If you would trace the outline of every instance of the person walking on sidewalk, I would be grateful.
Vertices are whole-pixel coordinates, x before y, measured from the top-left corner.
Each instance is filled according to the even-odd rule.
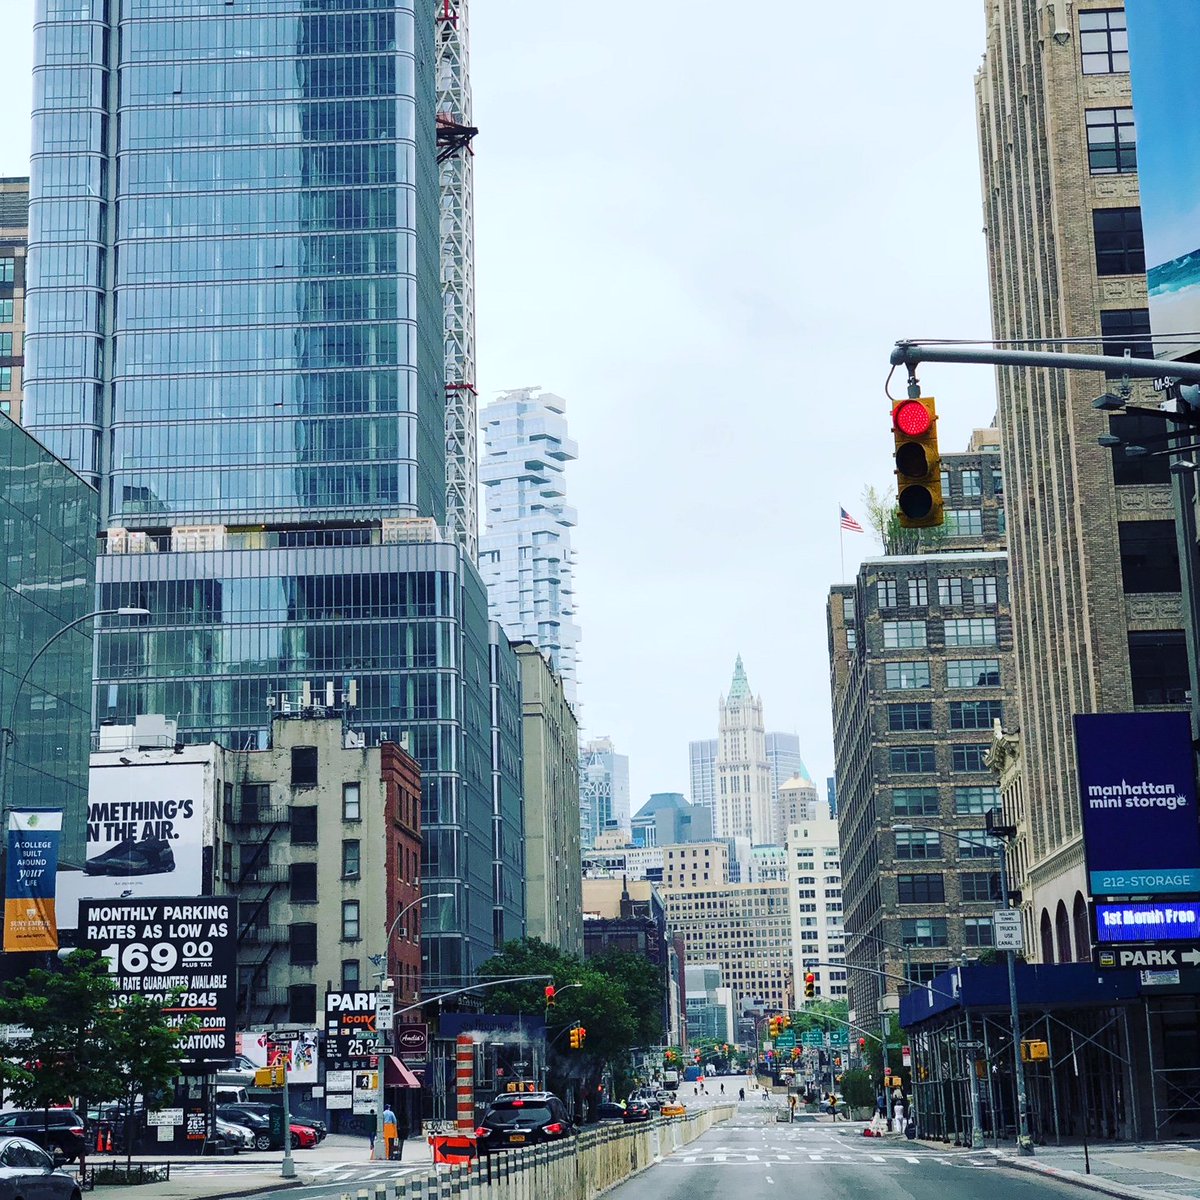
[[[387,1104],[384,1109],[383,1116],[383,1127],[385,1146],[385,1159],[390,1161],[393,1157],[393,1152],[397,1139],[397,1128],[396,1117],[391,1105]]]
[[[798,1100],[795,1093],[790,1093],[788,1098],[789,1110],[789,1122],[794,1122],[797,1109]]]

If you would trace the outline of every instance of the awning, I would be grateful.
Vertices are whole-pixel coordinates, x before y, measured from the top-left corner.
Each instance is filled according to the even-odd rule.
[[[385,1062],[385,1086],[420,1089],[422,1085],[415,1075],[397,1057],[388,1055]]]

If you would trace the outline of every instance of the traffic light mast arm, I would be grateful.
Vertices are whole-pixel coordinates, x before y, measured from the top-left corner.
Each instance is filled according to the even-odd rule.
[[[805,965],[806,970],[814,966],[826,967],[838,970],[856,971],[909,984],[911,987],[931,990],[935,994],[952,1000],[957,999],[956,995],[934,987],[930,984],[917,981],[905,976],[872,968],[858,966],[845,963],[834,963],[817,960],[806,960]]]
[[[1015,350],[902,340],[896,343],[890,355],[891,365],[909,367],[910,379],[915,379],[915,368],[923,362],[1029,367],[1039,367],[1112,373],[1117,371],[1131,378],[1151,379],[1167,376],[1191,383],[1200,383],[1200,363],[1076,353],[1063,351]]]

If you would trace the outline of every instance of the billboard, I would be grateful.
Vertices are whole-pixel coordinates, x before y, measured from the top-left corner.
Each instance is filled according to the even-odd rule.
[[[53,951],[58,949],[55,889],[58,850],[63,818],[62,810],[33,810],[29,811],[10,811],[7,835],[7,857],[3,944],[4,952],[27,951]]]
[[[80,944],[105,956],[116,979],[116,1004],[135,992],[166,1002],[165,1010],[179,1026],[189,1017],[197,1018],[198,1028],[182,1037],[180,1047],[184,1060],[231,1059],[235,1053],[237,902],[233,898],[184,896],[167,898],[81,901],[79,908]]]
[[[318,1069],[319,1030],[314,1028],[246,1032],[237,1034],[237,1052],[242,1054],[258,1067],[272,1066],[282,1061],[288,1065],[288,1083],[295,1085],[319,1083]]]
[[[1151,895],[1200,892],[1200,823],[1197,818],[1195,772],[1189,715],[1183,712],[1074,715],[1074,721],[1084,839],[1090,892],[1094,896]]]
[[[1174,941],[1187,941],[1200,942],[1200,901],[1159,901],[1155,902],[1095,903],[1095,922],[1096,942],[1105,944]]]
[[[1200,6],[1193,0],[1125,0],[1134,119],[1136,123],[1137,171],[1146,259],[1150,316],[1156,355],[1178,358],[1200,349],[1200,194],[1200,98],[1194,85],[1195,53],[1200,41]]]
[[[212,767],[208,762],[174,763],[93,766],[90,771],[84,871],[66,870],[58,872],[59,928],[72,928],[80,899],[117,899],[202,894],[206,889],[203,874],[204,845],[212,843],[213,813],[208,781]]]

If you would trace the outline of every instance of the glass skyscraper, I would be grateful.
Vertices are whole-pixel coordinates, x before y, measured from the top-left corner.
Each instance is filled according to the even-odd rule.
[[[475,567],[444,534],[446,466],[433,14],[398,0],[38,0],[26,383],[27,422],[99,489],[106,543],[97,571],[102,606],[136,602],[153,614],[142,630],[99,637],[96,706],[101,719],[158,711],[178,720],[183,737],[242,746],[265,745],[271,704],[331,698],[370,739],[405,734],[422,767],[426,882],[455,895],[425,919],[427,983],[471,972],[493,944],[487,602]]]

